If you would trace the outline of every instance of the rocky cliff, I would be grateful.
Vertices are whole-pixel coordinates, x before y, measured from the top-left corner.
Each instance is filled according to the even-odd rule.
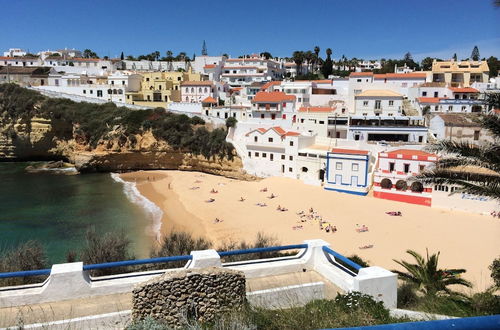
[[[40,114],[35,111],[25,112],[20,114],[6,104],[0,92],[0,161],[53,160],[64,160],[73,164],[81,172],[97,172],[160,169],[172,169],[198,171],[240,179],[252,179],[242,171],[242,160],[236,156],[233,157],[214,155],[207,158],[184,148],[173,148],[164,140],[154,135],[152,129],[138,129],[131,133],[124,124],[112,125],[101,123],[104,128],[100,137],[92,142],[79,123],[58,118],[50,112]],[[199,127],[204,125],[188,125],[189,134],[194,135],[192,126]],[[168,127],[162,135],[168,137]],[[34,104],[32,108],[36,109],[40,104]]]

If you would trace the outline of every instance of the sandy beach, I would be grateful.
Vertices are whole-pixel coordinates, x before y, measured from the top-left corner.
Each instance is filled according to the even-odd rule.
[[[202,173],[174,171],[141,171],[120,175],[123,180],[136,182],[140,192],[164,211],[161,230],[162,235],[174,229],[190,232],[194,235],[207,237],[216,244],[225,240],[253,240],[259,231],[276,236],[282,244],[295,244],[307,239],[322,239],[330,243],[333,249],[347,256],[357,254],[370,263],[390,269],[399,269],[393,259],[413,260],[404,252],[410,248],[424,255],[427,247],[430,253],[441,251],[440,267],[465,268],[468,272],[463,276],[474,284],[474,291],[483,290],[492,283],[488,267],[496,256],[500,256],[500,221],[492,217],[456,211],[451,211],[379,199],[332,192],[288,178],[267,178],[260,181],[246,182]],[[308,214],[310,208],[326,222],[337,228],[336,233],[320,230],[319,220],[309,219],[303,223],[297,213],[302,211]],[[403,216],[388,216],[386,211],[401,211]],[[361,232],[355,230],[364,225],[369,231]],[[279,205],[288,211],[277,211]],[[374,247],[363,249],[359,248],[370,245]],[[267,206],[262,207],[257,205],[264,202]],[[267,188],[267,192],[262,192],[262,188]],[[215,223],[216,218],[223,221]],[[216,201],[208,203],[211,198]],[[218,193],[210,193],[212,189]],[[239,201],[242,196],[245,201]],[[269,198],[272,194],[277,197]]]

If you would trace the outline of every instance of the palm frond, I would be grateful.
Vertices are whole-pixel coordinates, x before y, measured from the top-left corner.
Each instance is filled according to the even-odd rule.
[[[448,154],[452,154],[455,156],[463,157],[480,160],[486,163],[491,163],[495,164],[500,167],[500,144],[486,143],[480,146],[475,145],[466,141],[442,140],[438,142],[430,145],[426,147],[426,150],[433,152],[440,152]]]
[[[457,193],[461,192],[488,197],[495,199],[500,200],[500,176],[480,173],[474,173],[462,171],[453,171],[447,170],[436,169],[424,172],[414,178],[417,180],[425,184],[441,184],[454,185],[460,187],[452,193]]]
[[[500,116],[491,114],[490,115],[486,115],[482,117],[481,122],[482,126],[488,130],[498,139],[500,139]]]
[[[442,169],[454,169],[458,167],[470,167],[485,168],[495,172],[500,175],[500,162],[493,162],[471,157],[465,157],[457,156],[459,157],[442,158],[438,160],[435,167]],[[500,149],[498,152],[500,153]]]

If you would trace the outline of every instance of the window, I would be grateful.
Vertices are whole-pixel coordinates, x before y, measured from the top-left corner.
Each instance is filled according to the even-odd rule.
[[[292,161],[293,161],[293,156],[289,156],[289,160]]]
[[[270,161],[273,161],[274,159],[274,154],[270,153]]]
[[[101,90],[97,90],[97,97],[102,97],[103,95],[103,91]]]
[[[375,103],[375,109],[381,109],[381,100],[376,100]]]
[[[423,97],[427,96],[427,92],[425,91],[423,91],[422,94]]]
[[[434,97],[438,97],[438,92],[434,92]]]
[[[363,101],[363,106],[368,106],[368,101]]]
[[[394,101],[392,100],[389,101],[389,106],[393,106],[394,105]]]
[[[355,163],[352,163],[352,171],[357,172],[359,169],[359,164]]]
[[[389,165],[389,171],[392,172],[393,172],[395,168],[395,164],[394,162],[390,162]]]
[[[292,142],[291,140],[289,145],[292,146],[294,145],[293,140]]]
[[[281,155],[281,159],[284,160],[285,160],[285,155]]]
[[[404,173],[408,173],[409,172],[410,164],[404,164]]]
[[[83,90],[83,94],[86,94],[86,90]]]
[[[262,153],[262,156],[263,158],[267,158],[267,153]]]
[[[259,157],[259,152],[255,152],[255,157]]]
[[[254,138],[254,142],[258,142],[258,138],[256,135]],[[219,115],[218,113],[217,117]]]
[[[336,162],[336,170],[342,170],[342,163],[340,162]]]
[[[289,172],[292,172],[293,171],[291,166],[290,168],[289,166]]]
[[[419,171],[422,172],[424,171],[425,167],[425,165],[419,165]]]
[[[90,90],[90,94],[93,94],[93,90]]]
[[[248,152],[248,157],[251,158],[251,152]]]
[[[481,131],[477,130],[475,131],[474,132],[474,139],[475,141],[479,140],[480,132]]]
[[[269,137],[271,138],[268,138],[268,142],[273,142],[273,138]]]

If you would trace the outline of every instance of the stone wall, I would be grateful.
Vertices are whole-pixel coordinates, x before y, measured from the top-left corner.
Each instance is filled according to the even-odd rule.
[[[243,272],[221,268],[212,267],[201,269],[193,269],[167,273],[159,277],[138,285],[133,291],[133,299],[132,316],[135,321],[149,316],[155,319],[166,322],[169,326],[180,327],[188,318],[193,318],[201,322],[211,321],[218,315],[225,312],[241,309],[246,300],[245,279]]]

